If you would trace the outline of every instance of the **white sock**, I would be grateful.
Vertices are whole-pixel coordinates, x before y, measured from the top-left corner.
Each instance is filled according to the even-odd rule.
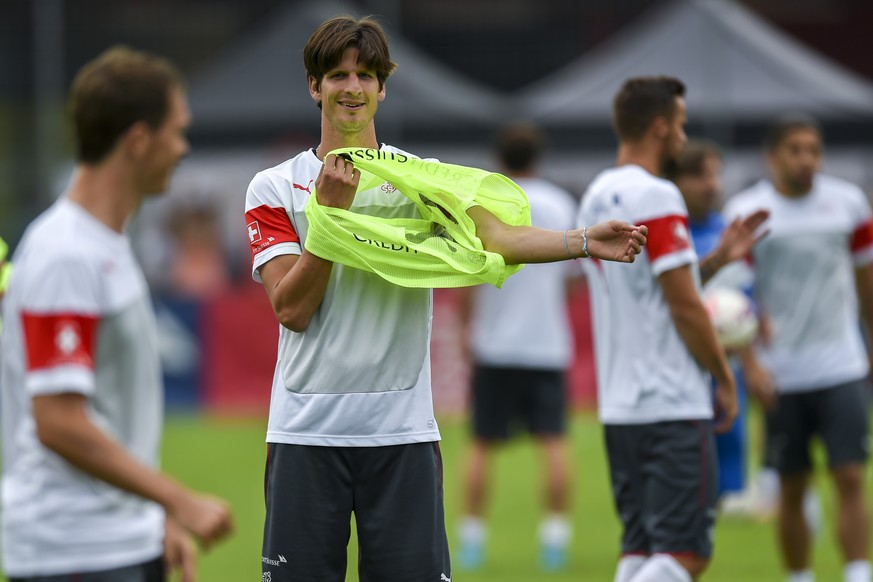
[[[466,545],[480,545],[485,542],[486,534],[486,528],[484,520],[476,516],[468,515],[462,518],[459,528],[459,536],[462,543]]]
[[[613,582],[630,582],[646,561],[648,557],[644,555],[633,554],[629,554],[621,557],[618,563],[615,575]]]
[[[539,529],[539,534],[541,545],[560,548],[566,548],[569,544],[572,533],[572,527],[565,514],[550,514],[541,521]]]
[[[638,572],[631,580],[631,582],[692,582],[692,578],[688,571],[683,567],[671,556],[667,554],[654,554],[649,558]]]
[[[792,571],[788,573],[787,582],[814,582],[814,575],[811,570],[807,569],[807,570],[796,571]]]
[[[844,571],[844,582],[871,582],[871,562],[864,560],[857,560],[845,564]]]

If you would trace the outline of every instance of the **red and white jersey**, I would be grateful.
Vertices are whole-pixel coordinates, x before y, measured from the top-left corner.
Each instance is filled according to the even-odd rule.
[[[661,274],[676,268],[690,266],[697,278],[697,260],[688,229],[687,209],[679,191],[671,182],[653,176],[638,165],[626,165],[601,172],[589,187],[583,198],[578,221],[579,225],[590,225],[611,219],[619,219],[649,226],[648,244],[632,264],[587,260],[583,261],[590,289],[598,386],[598,406],[601,421],[606,424],[637,424],[671,420],[712,418],[712,408],[708,376],[695,361],[676,329],[658,279]]]
[[[429,351],[432,311],[432,290],[399,287],[371,273],[334,263],[323,301],[304,332],[298,333],[279,326],[278,360],[274,375],[267,438],[268,442],[330,446],[381,446],[440,440],[433,412]],[[310,149],[281,164],[256,174],[246,195],[246,222],[253,258],[253,278],[260,280],[258,269],[273,257],[286,254],[300,255],[309,230],[305,207],[322,164]],[[415,204],[387,181],[376,188],[357,193],[350,211],[388,218],[419,217]],[[404,153],[388,145],[381,150]]]
[[[824,175],[816,175],[811,192],[799,198],[790,198],[777,192],[771,182],[764,180],[730,199],[724,208],[727,219],[747,215],[759,209],[769,209],[770,218],[765,226],[770,232],[753,250],[751,264],[754,274],[754,289],[759,308],[772,322],[772,337],[768,344],[757,346],[758,355],[773,377],[778,391],[789,392],[818,389],[859,379],[867,376],[869,365],[860,329],[854,269],[873,263],[873,219],[869,203],[860,188],[842,180]]]
[[[569,365],[572,354],[573,340],[568,318],[566,301],[567,279],[581,275],[580,266],[574,261],[559,262],[527,265],[519,272],[510,277],[500,289],[490,285],[481,285],[476,288],[471,326],[471,346],[476,362],[490,366],[563,370]],[[569,193],[546,180],[539,178],[516,179],[529,198],[532,226],[561,231],[573,228],[578,205]]]
[[[30,404],[33,396],[75,392],[87,396],[89,418],[141,463],[156,468],[162,424],[163,394],[154,317],[148,290],[127,238],[105,226],[76,204],[63,197],[29,226],[13,258],[14,270],[4,302],[4,329],[2,341],[2,423],[3,445],[2,520],[2,563],[7,576],[24,577],[102,570],[152,560],[163,553],[164,515],[161,506],[116,488],[82,472],[39,443]]]

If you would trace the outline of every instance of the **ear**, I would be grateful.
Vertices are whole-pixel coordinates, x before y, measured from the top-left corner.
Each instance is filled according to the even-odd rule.
[[[386,93],[386,89],[387,83],[383,82],[381,87],[377,95],[377,99],[380,103],[384,100]]]
[[[150,147],[153,133],[147,123],[143,121],[138,121],[131,126],[121,137],[117,147],[123,149],[126,154],[138,159],[144,156]]]
[[[666,118],[662,116],[657,116],[653,121],[651,127],[651,132],[657,139],[662,140],[666,138],[669,133],[669,128],[668,123]]]
[[[320,103],[321,101],[320,81],[312,76],[308,76],[309,91],[312,98],[316,103]]]

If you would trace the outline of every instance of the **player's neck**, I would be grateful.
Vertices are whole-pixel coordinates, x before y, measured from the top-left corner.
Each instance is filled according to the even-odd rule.
[[[636,165],[641,167],[654,176],[660,176],[662,172],[662,160],[659,152],[654,149],[643,144],[623,142],[619,146],[616,162],[616,166],[632,165]]]
[[[799,188],[793,187],[786,182],[774,178],[772,181],[773,186],[776,192],[782,196],[792,199],[799,199],[809,194],[812,188]]]
[[[379,143],[376,137],[374,124],[370,123],[365,129],[359,132],[351,133],[344,133],[335,130],[328,125],[327,121],[323,119],[322,123],[321,140],[316,150],[316,156],[322,160],[331,151],[339,148],[358,147],[379,149]]]
[[[98,220],[113,230],[121,233],[130,217],[139,205],[140,200],[130,175],[116,170],[112,167],[80,165],[76,170],[68,196],[70,200],[78,204]]]

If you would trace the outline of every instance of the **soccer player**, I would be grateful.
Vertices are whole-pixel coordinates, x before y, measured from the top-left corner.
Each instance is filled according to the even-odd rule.
[[[737,412],[735,381],[699,294],[698,261],[689,236],[687,210],[676,185],[660,177],[666,163],[679,155],[686,140],[683,126],[686,119],[683,82],[671,77],[643,77],[626,80],[613,102],[613,125],[619,141],[616,167],[601,172],[589,187],[581,205],[579,219],[583,223],[611,218],[644,222],[650,227],[646,251],[624,272],[598,260],[584,263],[591,295],[598,382],[599,417],[603,423],[614,499],[623,525],[621,556],[615,576],[615,582],[679,582],[692,580],[703,572],[711,556],[717,492],[717,481],[713,435],[713,405],[707,370],[714,376],[718,430],[729,429]]]
[[[429,350],[432,290],[396,286],[372,273],[327,261],[305,250],[309,224],[304,208],[309,196],[316,195],[318,203],[384,218],[418,216],[415,204],[389,183],[357,193],[360,173],[349,160],[328,153],[342,146],[378,148],[385,152],[406,153],[377,141],[374,116],[387,91],[386,80],[394,69],[383,29],[374,20],[339,17],[323,22],[307,42],[303,52],[309,91],[321,114],[320,144],[275,167],[258,173],[249,185],[245,206],[255,279],[262,282],[281,326],[267,433],[266,518],[262,558],[264,575],[273,581],[344,581],[351,512],[355,513],[359,544],[359,577],[364,580],[448,580],[452,577],[445,530],[439,435],[432,404]],[[508,226],[478,205],[467,210],[486,249],[501,254],[509,264],[563,260],[584,255],[584,236],[590,256],[631,262],[645,240],[645,228],[616,221],[563,232]]]
[[[844,579],[848,582],[869,582],[872,574],[868,556],[869,520],[865,492],[865,466],[868,456],[869,357],[862,336],[858,316],[869,334],[873,327],[873,218],[867,198],[857,186],[819,172],[822,158],[822,136],[817,121],[806,116],[794,115],[775,120],[765,137],[764,144],[770,176],[727,201],[726,216],[743,216],[762,208],[770,211],[769,234],[751,253],[757,302],[772,322],[771,338],[758,349],[766,382],[775,386],[775,393],[760,394],[767,407],[767,457],[780,474],[780,495],[778,531],[782,557],[790,582],[808,582],[814,579],[810,566],[810,533],[804,518],[803,503],[813,467],[809,448],[814,435],[823,440],[837,497],[836,521],[839,545],[845,560]],[[754,394],[757,384],[749,377],[748,388]]]
[[[181,567],[184,582],[195,580],[195,554],[190,534],[207,546],[231,531],[231,516],[225,502],[190,491],[157,470],[163,399],[154,317],[147,287],[123,230],[142,200],[165,190],[176,163],[189,151],[185,133],[190,117],[178,72],[168,61],[126,48],[113,48],[80,70],[70,90],[68,109],[75,135],[76,172],[67,192],[28,227],[14,255],[14,269],[4,303],[5,328],[2,344],[2,426],[3,430],[2,559],[4,571],[12,582],[155,582],[164,580],[167,568]]]
[[[676,184],[682,195],[688,211],[689,229],[694,247],[699,256],[712,257],[724,252],[722,238],[728,225],[720,212],[722,155],[715,143],[703,141],[689,141],[672,164],[668,164],[667,177]],[[733,369],[737,380],[739,413],[736,421],[730,430],[716,436],[719,484],[718,489],[720,499],[724,500],[725,495],[737,494],[744,489],[747,446],[745,422],[745,392],[742,388],[739,366],[735,365]],[[721,278],[730,277],[731,281],[715,281],[711,278],[706,283],[735,287],[743,287],[742,269],[733,269],[740,272],[735,278],[728,275],[729,270],[723,270]],[[712,268],[704,269],[713,262],[704,259],[702,270],[708,270],[712,277],[715,273]],[[752,249],[743,247],[736,253],[745,255]],[[727,263],[732,257],[728,257],[721,263]]]
[[[486,285],[462,289],[461,312],[463,340],[473,364],[471,411],[474,437],[467,465],[464,506],[465,513],[458,531],[461,543],[460,566],[469,569],[477,568],[483,561],[486,532],[484,516],[491,482],[490,465],[494,451],[519,429],[528,431],[535,437],[543,459],[546,514],[540,525],[541,565],[546,570],[558,570],[564,566],[571,533],[569,506],[570,471],[566,451],[566,396],[565,373],[572,355],[572,336],[567,315],[567,295],[580,280],[581,271],[576,263],[553,263],[529,266],[509,279],[500,289]],[[497,154],[503,172],[520,185],[530,200],[532,225],[553,230],[573,228],[577,207],[576,201],[569,193],[537,175],[537,164],[543,148],[543,136],[537,127],[527,124],[516,124],[505,129],[498,137]]]

